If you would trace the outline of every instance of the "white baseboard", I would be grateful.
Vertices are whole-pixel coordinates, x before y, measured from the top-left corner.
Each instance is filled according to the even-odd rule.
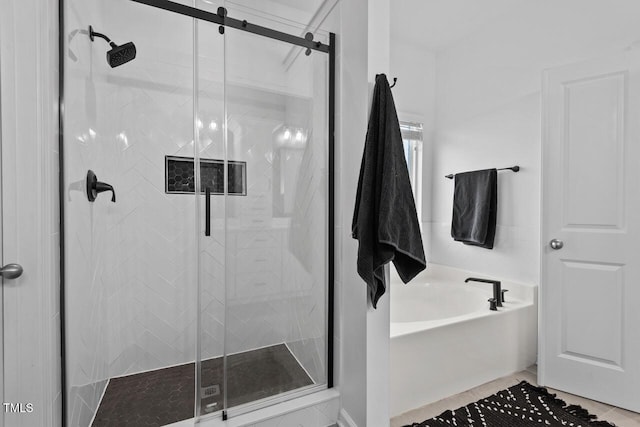
[[[338,420],[337,422],[339,427],[358,427],[356,423],[355,422],[344,408],[341,408],[339,412]]]

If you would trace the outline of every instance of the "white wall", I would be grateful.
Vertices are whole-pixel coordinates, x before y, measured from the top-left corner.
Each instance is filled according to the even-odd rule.
[[[391,41],[390,54],[390,78],[398,77],[397,85],[392,89],[394,99],[400,120],[418,122],[423,124],[425,135],[430,136],[435,127],[436,111],[436,57],[435,53],[426,49],[416,42],[393,37]],[[393,27],[404,24],[402,21],[392,20],[390,25]]]
[[[390,322],[390,306],[389,302],[391,293],[389,278],[389,265],[386,269],[387,291],[379,300],[375,310],[370,304],[367,313],[367,345],[366,349],[367,379],[366,396],[367,394],[366,426],[387,426],[389,418],[389,404],[380,404],[380,402],[390,402],[389,390]],[[368,12],[369,16],[368,25],[368,54],[369,106],[371,106],[375,84],[376,74],[385,73],[391,82],[390,67],[390,0],[370,0]],[[361,285],[366,285],[360,280]]]
[[[432,222],[424,233],[432,233],[426,239],[428,261],[484,273],[489,276],[532,283],[539,283],[540,166],[541,110],[540,98],[542,70],[623,49],[640,38],[640,32],[634,18],[640,11],[640,4],[629,0],[618,0],[615,4],[590,1],[565,0],[559,1],[524,2],[518,8],[493,17],[471,33],[449,45],[444,46],[436,52],[435,77],[436,99],[434,148],[432,166],[424,169],[424,188],[432,188],[431,207],[426,197],[424,219]],[[499,173],[498,222],[495,249],[491,251],[454,242],[450,236],[453,181],[443,178],[446,174],[477,169],[517,165],[523,168],[517,175],[508,171]],[[419,105],[423,96],[415,92],[402,101],[406,105]],[[400,41],[391,49],[400,53],[408,49],[408,41]],[[409,84],[418,86],[427,74],[414,76]],[[401,68],[414,69],[412,62]],[[429,12],[437,15],[437,8]]]
[[[368,91],[367,74],[367,0],[340,1],[340,24],[337,34],[337,66],[339,71],[337,77],[338,94],[336,116],[336,127],[338,147],[336,151],[336,215],[335,219],[336,263],[336,337],[335,341],[337,376],[341,397],[341,422],[347,425],[366,426],[366,390],[367,368],[366,364],[367,304],[366,286],[356,272],[357,243],[351,236],[351,225],[360,164],[367,124],[367,95]]]

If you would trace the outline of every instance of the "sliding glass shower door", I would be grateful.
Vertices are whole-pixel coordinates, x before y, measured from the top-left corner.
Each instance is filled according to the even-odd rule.
[[[229,416],[327,386],[327,323],[329,190],[328,181],[328,131],[329,59],[326,53],[314,52],[307,56],[304,49],[286,42],[228,28],[221,37],[216,26],[209,26],[207,35],[199,39],[199,58],[218,57],[207,42],[212,37],[224,38],[224,121],[220,123],[221,144],[215,147],[205,138],[201,161],[218,162],[218,181],[203,177],[203,191],[210,187],[209,194],[211,234],[201,233],[201,249],[208,255],[201,258],[201,332],[224,325],[224,351],[221,358],[212,358],[213,352],[202,341],[200,379],[200,414],[223,409]],[[304,27],[283,22],[254,9],[237,5],[226,9],[229,16],[239,17],[253,24],[290,34],[304,34]],[[201,88],[207,85],[200,65],[199,111],[203,115],[219,103]],[[224,266],[224,290],[220,290],[219,278],[208,273],[214,269],[206,263]],[[224,295],[224,304],[217,302],[207,304],[210,295]],[[328,35],[315,33],[313,40],[328,43]],[[216,248],[217,259],[209,250]]]
[[[311,51],[281,40],[285,33],[300,41],[306,27],[252,8],[245,1],[212,3],[208,0],[168,1],[164,0],[89,2],[82,0],[63,1],[64,131],[63,155],[64,261],[62,321],[64,326],[64,424],[70,426],[160,426],[195,417],[231,417],[330,386],[330,318],[331,246],[330,85],[328,35],[314,29]],[[246,23],[221,28],[215,20],[226,14]],[[258,35],[241,29],[261,27]]]

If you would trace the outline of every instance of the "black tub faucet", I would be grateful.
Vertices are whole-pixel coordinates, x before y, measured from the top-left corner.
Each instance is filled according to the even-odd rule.
[[[489,283],[493,284],[493,298],[495,301],[497,307],[503,307],[502,303],[504,300],[504,294],[501,289],[501,282],[496,280],[483,279],[470,277],[465,280],[465,283],[472,281],[484,283]]]

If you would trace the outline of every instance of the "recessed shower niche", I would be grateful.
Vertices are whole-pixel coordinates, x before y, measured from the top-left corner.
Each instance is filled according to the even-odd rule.
[[[169,194],[195,194],[195,163],[193,158],[173,156],[165,156],[165,192]],[[213,195],[225,195],[225,178],[224,174],[225,166],[225,161],[217,159],[206,159],[200,158],[200,177],[201,187],[200,192],[205,192],[208,187]],[[230,160],[226,162],[227,174],[226,180],[227,186],[227,190],[226,194],[246,196],[246,162],[234,161]]]
[[[126,1],[118,9],[80,0],[64,0],[64,51],[64,178],[67,188],[83,179],[91,169],[117,192],[117,203],[99,197],[91,204],[83,193],[68,191],[63,199],[64,225],[65,424],[73,427],[95,425],[164,425],[187,418],[231,418],[332,386],[331,323],[333,192],[329,180],[333,173],[330,40],[330,34],[314,30],[312,42],[302,36],[306,27],[247,8],[228,8],[224,34],[219,33],[217,6],[198,0],[199,17],[212,18],[212,23],[152,7],[155,1]],[[104,60],[105,43],[92,43],[82,31],[90,24],[117,40],[133,40],[137,50],[136,58],[114,69]],[[237,16],[250,30],[258,26],[294,36],[299,46],[230,26]]]

